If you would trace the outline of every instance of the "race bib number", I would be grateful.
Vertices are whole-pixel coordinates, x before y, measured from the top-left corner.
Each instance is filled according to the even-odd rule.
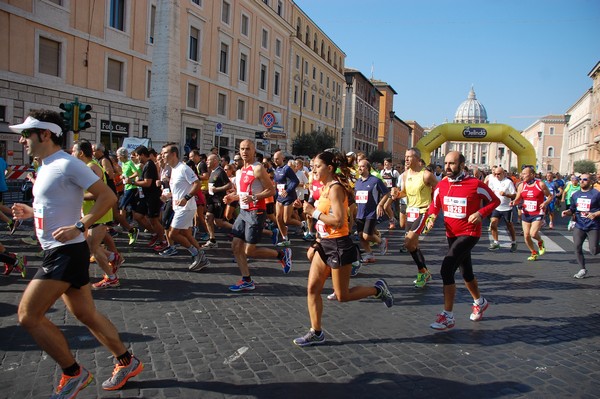
[[[406,211],[407,219],[408,222],[413,222],[418,219],[419,215],[420,215],[418,207],[408,207]]]
[[[467,199],[459,197],[450,197],[446,196],[448,197],[444,197],[444,217],[459,219],[463,219],[466,218]]]
[[[316,224],[316,230],[322,239],[330,235],[329,234],[328,232],[327,232],[325,223],[319,220]]]
[[[538,210],[538,206],[537,201],[527,200],[525,200],[524,203],[524,209],[528,212],[534,212]]]
[[[277,188],[279,195],[283,194],[283,193],[285,190],[285,184],[277,184]]]
[[[210,195],[214,195],[214,183],[209,183],[208,186],[208,192]]]
[[[577,201],[577,211],[582,212],[590,212],[591,206],[591,199],[582,198],[578,198]]]
[[[392,183],[392,179],[386,179],[388,178],[384,179],[384,184],[385,182],[386,187],[391,188],[393,186]]]
[[[366,204],[368,200],[368,191],[364,190],[360,190],[362,191],[357,191],[355,196],[355,200],[357,204]]]
[[[240,209],[245,209],[245,210],[249,209],[249,203],[245,203],[241,200],[249,196],[247,192],[242,192],[239,194],[240,200],[239,205],[240,203]]]
[[[44,210],[42,205],[38,204],[34,205],[34,223],[36,230],[44,231],[44,223],[43,218]]]

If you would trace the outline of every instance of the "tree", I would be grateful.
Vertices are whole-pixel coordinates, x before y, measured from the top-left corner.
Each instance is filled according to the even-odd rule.
[[[392,158],[392,154],[389,152],[381,150],[375,150],[368,154],[368,158],[371,163],[377,162],[378,163],[383,163],[384,159],[387,158]]]
[[[335,137],[325,132],[320,132],[315,131],[308,133],[302,133],[295,137],[292,143],[292,153],[295,155],[305,155],[311,158],[326,149],[331,148],[336,146]]]
[[[596,167],[593,161],[587,160],[580,160],[574,162],[573,167],[574,172],[577,173],[596,174]]]

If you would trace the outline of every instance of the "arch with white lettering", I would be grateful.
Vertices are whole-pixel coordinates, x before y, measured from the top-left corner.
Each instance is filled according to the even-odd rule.
[[[447,123],[436,127],[426,136],[425,136],[414,146],[421,151],[422,158],[428,165],[430,162],[430,153],[448,141],[475,142],[497,142],[502,143],[517,155],[519,169],[526,165],[536,165],[536,155],[535,150],[531,143],[527,140],[516,130],[510,126],[503,124],[467,124]]]

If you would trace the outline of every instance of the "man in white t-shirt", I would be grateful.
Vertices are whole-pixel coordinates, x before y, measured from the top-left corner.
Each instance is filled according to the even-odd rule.
[[[19,324],[29,332],[40,347],[56,361],[62,370],[62,377],[53,397],[70,397],[93,382],[93,375],[77,362],[62,332],[46,317],[46,313],[60,297],[67,307],[116,358],[117,363],[111,377],[101,384],[104,390],[119,390],[128,380],[143,371],[143,364],[123,344],[115,327],[106,317],[98,312],[94,304],[89,277],[89,249],[83,234],[116,203],[116,197],[112,190],[84,163],[63,151],[61,147],[64,129],[63,121],[58,113],[50,110],[32,110],[26,120],[21,124],[9,126],[12,131],[21,134],[19,141],[29,156],[39,157],[42,162],[33,190],[34,198],[32,207],[16,202],[11,209],[16,220],[33,219],[37,237],[43,249],[43,260],[40,268],[26,288],[19,305],[18,314]],[[95,202],[87,214],[81,216],[81,207],[86,190],[94,196]]]
[[[500,204],[492,213],[491,217],[490,230],[494,241],[490,245],[489,250],[493,251],[500,248],[498,240],[498,226],[500,219],[504,219],[506,223],[507,229],[511,237],[511,243],[510,252],[514,252],[517,250],[516,235],[512,221],[513,208],[509,203],[516,197],[516,189],[511,179],[507,177],[503,168],[499,166],[493,170],[493,174],[488,181],[488,185],[500,200]]]
[[[192,271],[200,271],[211,264],[208,260],[194,236],[191,229],[193,223],[197,208],[196,202],[194,197],[200,189],[200,181],[198,177],[188,165],[180,161],[178,147],[174,144],[170,143],[163,146],[160,154],[171,168],[171,177],[169,182],[170,192],[162,192],[165,197],[172,196],[173,217],[168,234],[171,246],[160,252],[160,256],[171,256],[177,253],[177,249],[173,246],[176,241],[189,251],[192,256],[192,263],[188,269]]]

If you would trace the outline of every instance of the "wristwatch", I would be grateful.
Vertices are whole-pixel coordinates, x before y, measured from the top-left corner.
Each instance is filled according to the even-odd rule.
[[[252,195],[251,198],[253,202],[257,202],[258,200],[256,195]]]
[[[86,229],[84,224],[80,221],[78,221],[75,223],[75,227],[83,233],[84,233]]]
[[[185,201],[188,201],[193,197],[189,194],[187,194],[183,197],[187,200]]]

